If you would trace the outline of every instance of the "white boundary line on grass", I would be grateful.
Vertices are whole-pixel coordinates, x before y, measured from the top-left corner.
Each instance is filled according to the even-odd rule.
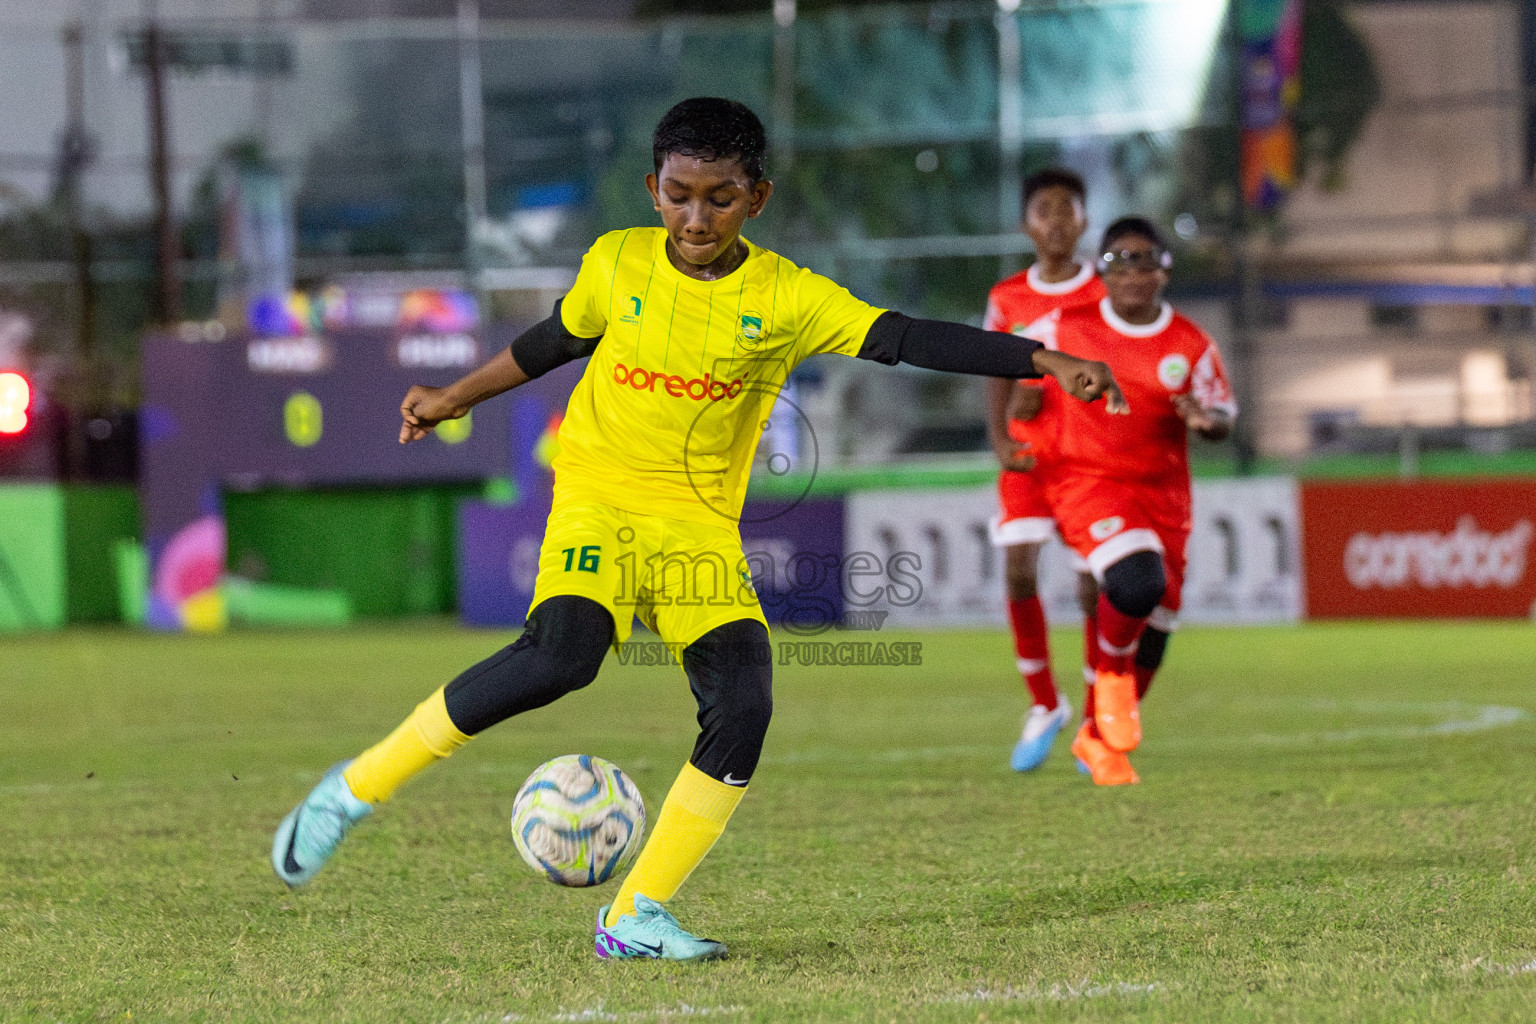
[[[658,1007],[650,1010],[610,1011],[604,1008],[604,1004],[599,1003],[595,1006],[576,1010],[559,1010],[553,1013],[530,1015],[515,1013],[500,1014],[488,1013],[466,1018],[445,1018],[443,1024],[452,1024],[457,1020],[472,1024],[491,1024],[496,1021],[502,1024],[585,1024],[589,1022],[626,1022],[669,1021],[689,1018],[737,1015],[746,1012],[746,1007],[740,1005],[722,1006],[695,1006],[688,1004],[679,1004],[674,1007]]]
[[[1468,705],[1460,702],[1420,703],[1395,702],[1376,704],[1365,702],[1346,704],[1334,702],[1308,702],[1308,710],[1328,711],[1400,711],[1404,713],[1437,713],[1448,716],[1438,722],[1424,725],[1364,728],[1285,735],[1258,734],[1248,738],[1248,742],[1280,745],[1311,742],[1351,742],[1363,739],[1414,739],[1448,735],[1461,735],[1484,732],[1516,724],[1531,717],[1521,708],[1497,705]]]
[[[1343,711],[1409,714],[1439,714],[1442,720],[1422,725],[1370,727],[1291,734],[1252,734],[1244,736],[1156,739],[1154,746],[1175,748],[1193,745],[1227,744],[1302,745],[1313,743],[1342,743],[1373,739],[1426,739],[1440,736],[1475,734],[1515,725],[1532,717],[1525,709],[1499,705],[1471,705],[1459,702],[1354,702],[1309,701],[1296,705],[1296,709],[1330,713]],[[762,757],[762,763],[777,765],[804,764],[855,758],[886,763],[996,754],[997,745],[959,745],[888,749],[856,753],[844,748],[817,747]]]
[[[1005,985],[1000,988],[981,988],[932,999],[932,1003],[994,1002],[1008,1001],[1068,1001],[1099,998],[1111,996],[1145,996],[1166,991],[1171,987],[1159,982],[1144,983],[1114,982],[1095,984],[1088,977],[1076,982],[1057,982],[1044,989],[1037,984],[1020,987]]]
[[[1499,974],[1512,976],[1529,973],[1536,973],[1536,959],[1520,964],[1504,964],[1486,960],[1482,957],[1478,957],[1464,966],[1463,970],[1468,971],[1479,968],[1484,972],[1490,974]]]

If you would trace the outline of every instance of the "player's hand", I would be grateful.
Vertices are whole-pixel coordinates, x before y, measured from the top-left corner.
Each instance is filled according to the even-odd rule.
[[[1032,355],[1035,368],[1042,373],[1055,377],[1062,388],[1074,397],[1086,402],[1095,401],[1101,397],[1105,399],[1107,413],[1118,415],[1128,414],[1129,407],[1108,365],[1099,361],[1081,359],[1058,351],[1039,349]]]
[[[447,389],[417,385],[410,388],[401,405],[402,424],[399,436],[399,443],[406,444],[426,437],[434,427],[445,420],[460,418],[467,412],[467,408],[461,408],[450,399]]]
[[[1205,409],[1188,393],[1173,395],[1172,400],[1175,411],[1190,429],[1201,431],[1213,429],[1216,425],[1216,419],[1209,411]]]
[[[1037,466],[1037,459],[1030,452],[1031,445],[1027,443],[1020,444],[1008,439],[995,446],[995,453],[1001,467],[1004,471],[1027,472]]]
[[[1188,393],[1173,395],[1172,401],[1175,411],[1188,427],[1210,440],[1221,440],[1229,434],[1231,429],[1231,420],[1226,414],[1219,411],[1204,408]]]
[[[1041,387],[1019,382],[1011,388],[1005,415],[1007,420],[1029,421],[1039,415],[1043,407],[1044,392]]]

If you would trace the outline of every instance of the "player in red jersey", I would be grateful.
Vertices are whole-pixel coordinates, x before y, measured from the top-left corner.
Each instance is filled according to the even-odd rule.
[[[1061,390],[996,379],[989,381],[988,433],[1001,467],[999,479],[1000,513],[991,526],[991,542],[1004,550],[1007,600],[1018,668],[1033,700],[1009,763],[1015,771],[1030,771],[1044,761],[1058,732],[1070,719],[1072,710],[1055,685],[1050,666],[1046,623],[1037,591],[1037,570],[1040,547],[1055,531],[1054,518],[1046,503],[1042,481],[1053,454],[1055,421],[1051,414],[1062,399]],[[1023,184],[1024,230],[1035,244],[1037,259],[1028,269],[996,284],[989,293],[985,329],[1032,337],[1029,327],[1063,306],[1096,300],[1106,294],[1092,263],[1077,261],[1076,248],[1086,228],[1084,182],[1075,172],[1052,167],[1030,175]]]
[[[1126,756],[1140,741],[1139,704],[1163,658],[1178,613],[1191,518],[1188,431],[1216,441],[1229,435],[1237,410],[1216,344],[1197,326],[1162,300],[1172,261],[1160,232],[1144,217],[1117,219],[1105,232],[1098,267],[1108,295],[1098,302],[1060,310],[1031,335],[1051,339],[1062,352],[1111,363],[1131,410],[1127,416],[1107,417],[1099,407],[1063,402],[1052,413],[1059,426],[1053,462],[1045,479],[1047,497],[1065,541],[1086,563],[1098,593],[1087,608],[1095,679],[1086,692],[1085,720],[1071,748],[1099,785],[1139,782]]]

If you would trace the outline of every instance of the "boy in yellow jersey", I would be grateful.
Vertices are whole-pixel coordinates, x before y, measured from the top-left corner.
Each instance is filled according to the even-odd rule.
[[[999,377],[1054,376],[1073,397],[1125,405],[1106,365],[1046,350],[1033,341],[944,322],[917,320],[870,306],[831,282],[739,237],[743,223],[761,212],[773,189],[764,176],[765,134],[757,116],[738,102],[708,98],[683,101],[663,116],[653,139],[655,170],[645,181],[665,227],[621,230],[602,236],[584,257],[577,281],[550,318],[518,337],[509,349],[447,388],[412,387],[402,405],[401,443],[409,443],[482,401],[577,358],[591,357],[560,426],[554,495],[527,627],[518,640],[435,691],[386,739],[330,771],[278,828],[272,848],[273,870],[291,886],[315,875],[350,828],[412,776],[496,722],[551,702],[592,682],[609,647],[627,639],[634,615],[677,650],[699,707],[700,736],[660,811],[651,836],[612,904],[598,912],[595,942],[599,957],[695,960],[723,956],[723,944],[687,933],[664,907],[723,831],[757,765],[772,708],[770,637],[746,568],[737,526],[752,457],[778,391],[799,360],[824,352]]]

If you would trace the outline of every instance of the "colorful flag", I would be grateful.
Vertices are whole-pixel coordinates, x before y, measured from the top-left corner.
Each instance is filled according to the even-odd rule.
[[[1240,0],[1238,11],[1243,79],[1243,98],[1241,140],[1241,183],[1244,201],[1250,209],[1266,213],[1275,210],[1296,184],[1297,144],[1293,115],[1300,93],[1302,0]]]

